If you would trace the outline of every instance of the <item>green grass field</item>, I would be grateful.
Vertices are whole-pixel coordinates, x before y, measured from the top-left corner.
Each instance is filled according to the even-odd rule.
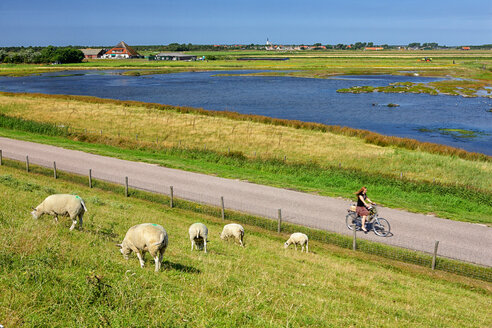
[[[491,305],[492,284],[392,261],[311,241],[309,254],[282,249],[282,244],[288,237],[246,225],[245,248],[219,239],[223,222],[219,219],[119,195],[1,166],[0,172],[0,254],[0,323],[6,327],[93,327],[97,326],[120,327],[304,327],[308,326],[325,327],[491,327],[492,319],[487,310]],[[120,242],[129,226],[149,221],[163,225],[169,233],[170,243],[165,255],[162,272],[155,273],[149,255],[145,269],[140,269],[135,255],[126,262],[113,244]],[[62,219],[58,225],[48,216],[35,221],[29,214],[30,210],[51,193],[75,193],[84,198],[88,207],[83,230],[68,231],[69,219]],[[189,225],[200,220],[209,227],[209,253],[191,252],[187,232]]]

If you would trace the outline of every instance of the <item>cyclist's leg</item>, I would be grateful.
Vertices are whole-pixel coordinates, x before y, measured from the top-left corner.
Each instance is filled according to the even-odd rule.
[[[365,228],[366,218],[368,216],[362,216],[361,225],[361,229],[365,232],[367,232],[366,226]]]

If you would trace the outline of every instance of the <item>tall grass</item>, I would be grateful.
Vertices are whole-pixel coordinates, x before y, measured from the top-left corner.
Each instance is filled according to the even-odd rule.
[[[390,146],[394,146],[406,149],[423,151],[428,153],[452,156],[470,160],[477,160],[491,162],[492,156],[488,156],[484,154],[465,151],[465,150],[448,146],[426,142],[421,142],[413,139],[397,137],[386,136],[370,131],[346,127],[327,125],[319,123],[307,122],[296,120],[279,119],[260,115],[250,115],[227,111],[216,111],[190,107],[174,106],[136,101],[130,101],[107,99],[88,96],[58,95],[0,92],[1,95],[10,97],[21,96],[26,96],[38,98],[80,101],[89,104],[109,104],[128,107],[141,107],[149,109],[167,111],[172,111],[180,113],[187,113],[204,116],[221,117],[238,121],[248,121],[252,122],[299,129],[333,133],[345,136],[360,138],[366,142],[372,144],[385,147]]]
[[[65,137],[69,135],[68,131],[68,127],[61,126],[57,126],[56,124],[40,122],[13,117],[5,115],[0,113],[0,127],[16,130],[29,132],[52,136],[63,136]]]

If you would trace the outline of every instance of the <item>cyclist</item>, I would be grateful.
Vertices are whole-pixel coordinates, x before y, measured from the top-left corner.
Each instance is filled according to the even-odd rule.
[[[366,196],[367,189],[364,185],[360,190],[355,193],[357,196],[357,204],[356,211],[357,215],[361,217],[362,218],[361,223],[361,227],[364,232],[368,232],[365,226],[367,216],[370,214],[368,209],[372,208],[370,204],[375,204]]]

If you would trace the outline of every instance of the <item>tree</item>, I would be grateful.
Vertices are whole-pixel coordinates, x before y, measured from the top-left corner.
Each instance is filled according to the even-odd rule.
[[[355,49],[362,49],[366,47],[367,43],[363,42],[356,42],[353,47]]]
[[[45,62],[46,63],[53,61],[53,59],[52,59],[55,54],[56,49],[54,46],[50,45],[49,46],[41,50],[41,62]]]
[[[56,49],[52,57],[51,56],[51,61],[55,62],[64,63],[81,63],[84,58],[84,54],[80,50],[72,48],[58,48],[60,49]]]

